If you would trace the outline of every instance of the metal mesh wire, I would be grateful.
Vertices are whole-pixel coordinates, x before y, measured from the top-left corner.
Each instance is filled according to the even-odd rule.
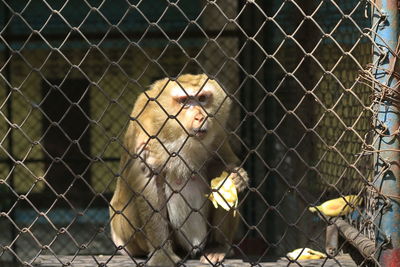
[[[373,50],[375,46],[370,1],[329,0],[325,1],[185,1],[72,0],[10,1],[1,0],[0,10],[3,19],[0,34],[0,171],[0,261],[15,261],[32,266],[39,255],[117,254],[117,249],[110,238],[108,208],[119,170],[119,159],[124,149],[122,140],[135,98],[157,79],[167,77],[174,78],[185,73],[205,73],[219,82],[233,100],[233,110],[226,130],[232,138],[231,142],[250,178],[249,188],[239,197],[240,227],[233,244],[239,256],[259,262],[271,256],[283,256],[289,251],[299,247],[311,247],[324,252],[325,226],[331,222],[308,212],[307,207],[329,199],[352,194],[364,196],[365,201],[357,214],[345,218],[373,242],[378,226],[372,223],[384,206],[376,207],[376,201],[383,196],[373,188],[372,127],[374,115],[372,96],[375,88]]]

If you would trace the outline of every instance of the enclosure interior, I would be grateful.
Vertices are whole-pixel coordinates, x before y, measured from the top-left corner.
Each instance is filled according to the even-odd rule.
[[[122,140],[136,96],[157,79],[187,73],[205,73],[218,80],[231,95],[233,106],[229,127],[234,147],[251,179],[250,188],[240,196],[241,225],[235,241],[241,257],[280,255],[299,247],[323,248],[323,221],[307,211],[307,207],[330,198],[359,193],[369,174],[365,170],[371,163],[359,154],[370,126],[370,88],[359,82],[358,74],[372,58],[370,41],[362,31],[371,21],[363,1],[350,0],[324,1],[127,1],[123,0],[103,1],[25,1],[1,1],[2,25],[0,35],[0,177],[0,244],[12,248],[0,252],[1,260],[31,260],[40,254],[113,254],[117,250],[110,239],[108,209],[119,167]]]

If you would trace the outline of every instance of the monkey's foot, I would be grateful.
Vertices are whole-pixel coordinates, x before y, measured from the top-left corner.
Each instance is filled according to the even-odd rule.
[[[206,263],[215,264],[223,261],[226,255],[226,253],[220,252],[221,253],[215,252],[211,252],[209,253],[205,253],[203,254],[205,255],[201,256],[200,261],[202,263]]]
[[[177,265],[181,260],[179,256],[172,252],[167,255],[165,251],[161,250],[157,251],[156,251],[151,257],[146,266],[155,266],[160,267],[158,266],[169,267],[173,267]]]
[[[229,250],[229,248],[221,245],[215,247],[207,249],[204,251],[204,255],[202,257],[201,255],[200,261],[201,263],[205,263],[214,264],[219,263],[223,261],[227,255],[227,253]],[[229,254],[228,252],[228,256],[230,256],[234,253],[231,250]]]

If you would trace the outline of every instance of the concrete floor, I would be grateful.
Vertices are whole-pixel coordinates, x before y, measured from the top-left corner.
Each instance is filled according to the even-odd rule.
[[[73,267],[93,267],[97,266],[120,267],[124,267],[143,266],[144,259],[132,259],[127,256],[123,256],[119,255],[115,256],[108,255],[90,256],[60,256],[44,255],[38,257],[34,263],[34,266],[41,267],[58,267],[67,265]],[[303,260],[295,262],[290,262],[285,258],[281,258],[273,260],[267,260],[251,262],[244,262],[239,259],[228,259],[218,266],[235,267],[255,266],[264,267],[296,266],[301,266],[310,267],[315,266],[334,267],[338,266],[349,267],[357,266],[347,254],[338,256],[334,259],[312,260]],[[180,266],[196,267],[207,266],[212,266],[209,264],[202,264],[197,260],[189,260]],[[105,265],[101,265],[102,262]]]

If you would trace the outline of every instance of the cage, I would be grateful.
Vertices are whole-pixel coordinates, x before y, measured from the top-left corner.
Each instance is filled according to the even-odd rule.
[[[50,255],[55,267],[68,263],[78,265],[80,255],[102,255],[107,265],[112,258],[119,259],[118,250],[110,235],[110,202],[120,170],[120,158],[124,149],[123,136],[130,121],[132,108],[138,95],[148,89],[154,81],[165,77],[175,79],[184,73],[204,73],[219,82],[233,103],[226,131],[243,168],[247,171],[250,178],[247,190],[239,195],[240,226],[231,245],[239,258],[254,265],[283,256],[294,249],[308,247],[325,252],[325,231],[328,221],[309,212],[308,208],[329,199],[351,195],[363,196],[365,210],[373,204],[366,198],[374,176],[374,153],[367,153],[372,143],[374,88],[366,77],[376,49],[373,26],[375,1],[341,0],[302,1],[298,0],[272,1],[243,0],[213,1],[163,0],[151,1],[127,0],[69,0],[11,1],[1,0],[0,9],[3,18],[0,34],[0,203],[0,262],[40,266],[43,255]],[[358,213],[345,216],[345,220],[374,243],[374,226],[366,223],[374,220],[376,213],[357,208]],[[125,257],[116,266],[136,264],[135,259]],[[284,264],[302,264],[298,260],[285,258]],[[349,244],[347,239],[339,249]]]

